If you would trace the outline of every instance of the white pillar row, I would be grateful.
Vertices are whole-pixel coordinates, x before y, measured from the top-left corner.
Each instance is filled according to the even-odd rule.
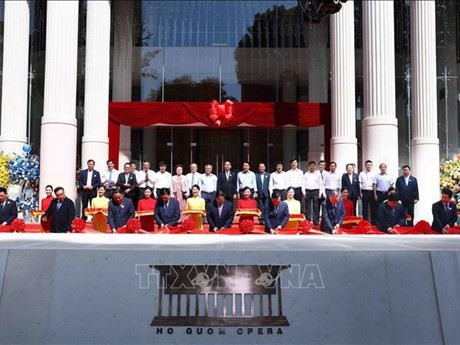
[[[363,83],[364,105],[364,116],[362,124],[362,156],[363,162],[368,159],[372,160],[377,167],[381,163],[387,163],[388,173],[396,178],[398,174],[398,133],[395,100],[395,73],[394,30],[394,1],[367,0],[362,2],[363,12]]]
[[[436,47],[435,0],[425,0],[421,1],[414,1],[410,2],[411,38],[411,58],[413,75],[412,82],[412,111],[413,115],[412,142],[412,154],[413,174],[417,177],[419,185],[420,201],[416,206],[415,221],[422,219],[432,221],[431,205],[440,198],[439,185],[439,142],[438,137],[437,114]]]
[[[110,0],[103,0],[99,1],[88,1],[87,6],[86,62],[85,69],[84,134],[82,140],[82,157],[81,166],[86,168],[86,163],[88,159],[94,159],[96,162],[96,170],[105,170],[105,163],[108,158],[108,114],[109,92],[110,47]]]
[[[125,1],[114,1],[114,37],[113,60],[113,74],[112,97],[113,101],[124,101],[131,102],[132,93],[133,50],[133,1],[129,0]],[[131,128],[126,126],[120,125],[119,168],[125,163],[131,160]]]
[[[355,105],[355,67],[354,63],[355,59],[354,34],[354,2],[350,0],[342,5],[342,9],[337,13],[331,16],[331,98],[331,160],[337,163],[338,171],[345,171],[346,164],[351,163],[357,164],[357,143],[356,134]]]
[[[328,67],[328,52],[327,48],[328,36],[328,31],[327,20],[323,19],[320,23],[309,23],[308,58],[308,78],[309,102],[328,103],[328,84],[329,80]],[[317,162],[324,158],[325,141],[324,136],[324,126],[309,128],[308,160],[313,160]]]
[[[9,153],[22,153],[22,147],[27,141],[28,70],[29,54],[29,3],[25,0],[18,1],[4,1],[4,7],[3,68],[2,101],[1,107],[2,115],[1,119],[0,150]]]
[[[75,117],[76,109],[77,65],[78,33],[78,18],[79,4],[77,0],[71,1],[47,1],[46,51],[44,101],[44,113],[41,128],[41,157],[40,180],[40,196],[43,198],[45,186],[49,184],[64,187],[67,196],[74,200],[76,193],[75,187],[77,122]]]

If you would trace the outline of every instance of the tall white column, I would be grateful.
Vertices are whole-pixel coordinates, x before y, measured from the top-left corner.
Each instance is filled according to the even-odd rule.
[[[363,160],[371,159],[377,167],[382,162],[387,164],[389,174],[396,177],[398,173],[398,138],[395,102],[395,63],[394,40],[394,7],[393,0],[384,1],[376,0],[367,0],[362,2],[363,12],[363,54],[364,58],[363,69],[364,117],[362,124]]]
[[[357,143],[356,134],[355,105],[355,66],[353,62],[355,61],[354,32],[354,2],[350,0],[342,5],[342,9],[337,13],[331,16],[331,70],[332,74],[331,85],[331,117],[331,160],[337,163],[338,171],[345,171],[346,164],[351,163],[357,164]]]
[[[113,84],[112,88],[113,96],[113,101],[131,101],[132,93],[133,49],[133,2],[130,0],[117,0],[114,4],[114,37],[113,60]],[[131,127],[121,125],[120,131],[119,166],[131,160]]]
[[[1,107],[2,113],[1,121],[0,150],[9,153],[22,153],[22,147],[27,141],[27,135],[28,73],[29,51],[29,3],[25,0],[17,1],[4,1],[4,7],[3,68],[2,101]]]
[[[419,185],[420,201],[416,206],[415,221],[422,219],[432,221],[431,205],[440,198],[439,185],[439,147],[437,119],[436,44],[435,0],[424,0],[422,1],[411,1],[410,6],[411,32],[411,56],[413,73],[412,86],[413,137],[412,142],[412,150],[413,174],[417,177]]]
[[[328,52],[327,48],[328,36],[328,30],[327,21],[323,20],[321,23],[309,23],[308,72],[308,80],[309,102],[313,102],[328,103],[328,83],[329,79],[328,70]],[[308,160],[313,160],[317,162],[324,158],[324,126],[309,128],[309,145]]]
[[[40,181],[40,196],[44,196],[44,189],[46,185],[63,186],[68,197],[75,200],[76,146],[77,122],[75,117],[76,107],[77,61],[78,37],[78,18],[79,4],[77,0],[70,1],[47,1],[46,53],[45,69],[44,112],[41,128],[41,158]]]
[[[84,135],[82,139],[82,159],[81,166],[86,168],[86,163],[88,159],[94,159],[96,162],[96,169],[100,170],[105,168],[105,163],[108,158],[108,114],[109,92],[110,47],[110,0],[102,0],[100,1],[88,1],[87,6],[86,60],[85,71],[85,96],[84,127]]]

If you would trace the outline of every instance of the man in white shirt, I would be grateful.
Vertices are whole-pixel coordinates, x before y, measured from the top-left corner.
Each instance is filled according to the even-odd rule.
[[[386,171],[388,166],[384,163],[379,164],[380,174],[376,174],[373,181],[374,199],[379,205],[384,202],[387,198],[387,194],[390,187],[394,187],[394,181],[392,177]]]
[[[196,163],[192,163],[191,165],[190,163],[190,173],[187,174],[186,177],[187,186],[189,186],[188,196],[192,196],[191,189],[194,185],[196,185],[201,186],[201,173],[198,172],[198,167]]]
[[[373,225],[377,225],[377,208],[378,204],[374,199],[373,184],[375,176],[375,172],[372,170],[373,166],[373,162],[370,160],[366,160],[365,164],[365,168],[359,175],[359,180],[361,192],[362,206],[362,213],[363,219],[370,221]],[[370,214],[370,219],[368,218]]]
[[[306,210],[306,218],[309,220],[313,220],[314,225],[319,225],[319,197],[320,193],[324,193],[323,189],[323,185],[320,173],[316,169],[316,163],[313,161],[308,161],[308,167],[309,169],[304,175],[303,193],[305,198]]]
[[[298,168],[298,163],[296,159],[292,159],[290,162],[291,169],[286,172],[287,178],[287,182],[288,186],[286,187],[290,187],[294,188],[294,198],[302,203],[302,188],[303,184],[304,172]]]
[[[155,191],[155,179],[156,175],[154,171],[150,169],[150,162],[146,161],[144,163],[143,161],[143,166],[142,170],[138,171],[137,172],[136,179],[138,184],[139,190],[139,194],[140,198],[143,198],[145,189],[147,188],[151,188],[151,190]]]
[[[281,200],[286,200],[286,190],[288,186],[288,182],[286,172],[283,171],[283,165],[281,162],[277,162],[275,166],[275,171],[270,175],[269,186],[270,195],[272,195],[275,191],[279,193],[281,196]]]
[[[105,191],[105,196],[110,199],[111,199],[112,195],[112,192],[117,188],[116,185],[118,178],[119,172],[118,170],[114,168],[114,164],[113,160],[108,159],[106,163],[107,167],[107,170],[103,172],[102,177],[101,175],[102,184],[105,188],[106,192]]]
[[[205,166],[205,173],[201,175],[201,181],[200,185],[201,197],[205,200],[206,204],[206,209],[208,208],[209,204],[213,202],[216,197],[217,180],[217,176],[212,173],[212,165],[208,163]]]
[[[255,174],[251,171],[250,170],[250,165],[248,162],[244,162],[243,165],[243,170],[237,174],[237,184],[239,192],[239,198],[243,198],[243,190],[245,187],[249,187],[253,198],[257,198],[257,186]]]
[[[172,175],[168,172],[166,170],[166,163],[162,161],[162,162],[159,163],[159,171],[155,174],[155,178],[154,182],[155,186],[155,190],[154,197],[158,199],[158,196],[162,195],[161,191],[164,189],[168,189],[170,192],[172,189]]]
[[[341,187],[341,183],[342,175],[337,173],[336,170],[337,166],[336,162],[331,162],[329,166],[329,172],[326,173],[323,180],[324,181],[324,185],[326,197],[329,198],[329,196],[333,191],[337,192],[340,191]]]

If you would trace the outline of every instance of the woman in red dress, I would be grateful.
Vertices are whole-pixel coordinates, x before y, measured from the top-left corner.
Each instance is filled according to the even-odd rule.
[[[156,200],[152,196],[152,189],[148,187],[144,190],[144,198],[140,200],[139,199],[137,211],[149,211],[153,212],[155,208],[156,204]],[[141,229],[146,231],[153,232],[154,230],[154,214],[148,215],[140,216]]]
[[[247,209],[258,210],[257,203],[255,200],[251,198],[251,191],[249,187],[245,187],[243,190],[243,199],[239,199],[237,204],[237,208],[238,210]],[[240,223],[243,220],[248,219],[253,221],[254,220],[254,216],[250,215],[240,215],[239,218]]]
[[[53,196],[53,188],[50,184],[45,187],[45,191],[46,197],[41,200],[41,211],[45,211],[49,208],[51,201],[55,199]],[[43,230],[46,232],[50,232],[51,224],[52,217],[48,217],[46,221],[41,221],[41,225]]]
[[[354,205],[352,201],[348,199],[349,192],[347,188],[345,187],[341,189],[341,197],[343,201],[345,209],[346,215],[346,216],[351,217],[353,217],[354,213]]]

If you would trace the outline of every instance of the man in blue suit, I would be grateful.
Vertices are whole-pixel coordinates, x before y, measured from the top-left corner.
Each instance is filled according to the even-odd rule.
[[[207,211],[207,218],[209,225],[209,232],[217,232],[225,228],[231,228],[234,216],[233,211],[233,203],[225,199],[225,193],[221,191],[218,191],[215,200],[208,206]]]
[[[155,220],[160,228],[164,228],[168,226],[176,226],[181,216],[179,202],[174,198],[170,198],[170,190],[167,188],[163,188],[160,192],[159,200],[156,205],[155,212]]]
[[[272,234],[277,234],[278,230],[279,230],[285,227],[288,221],[290,216],[287,203],[281,201],[281,194],[278,192],[273,192],[271,199],[268,205],[265,209],[264,213],[265,227],[265,231]]]
[[[16,202],[8,198],[8,196],[6,188],[1,187],[0,190],[0,224],[3,225],[7,225],[11,224],[12,221],[18,217],[17,208]]]
[[[51,232],[56,233],[63,233],[72,231],[72,222],[75,217],[75,206],[73,201],[65,196],[65,193],[63,187],[56,187],[54,191],[56,198],[51,201],[50,205],[45,213],[42,218],[45,223],[49,217],[53,217],[51,219]]]
[[[344,204],[342,199],[339,199],[339,195],[337,191],[334,190],[329,193],[329,197],[321,203],[322,210],[322,214],[321,231],[335,234],[337,230],[341,225],[343,221],[346,214]]]
[[[92,158],[87,161],[87,169],[82,170],[79,176],[78,183],[78,189],[81,197],[82,203],[82,219],[86,220],[86,216],[84,212],[85,208],[87,208],[92,199],[97,196],[97,190],[101,185],[101,179],[99,171],[94,170],[95,162]]]
[[[378,217],[377,221],[378,225],[378,229],[383,232],[389,233],[393,233],[393,227],[406,226],[406,215],[405,210],[402,204],[400,203],[398,198],[395,193],[389,193],[386,201],[379,205],[378,212]]]
[[[451,190],[445,187],[442,191],[441,200],[437,202],[432,205],[432,214],[433,216],[432,229],[438,232],[443,233],[447,233],[450,227],[454,226],[458,218],[457,211],[455,203],[452,199],[453,194]]]
[[[263,224],[264,214],[265,210],[268,205],[268,203],[270,196],[269,191],[269,187],[270,173],[266,173],[266,168],[264,163],[259,163],[258,171],[259,172],[255,174],[258,193],[257,203],[258,201],[258,207],[262,212],[261,218],[259,219],[261,224]]]
[[[395,186],[398,198],[400,199],[405,209],[406,213],[410,216],[410,220],[408,220],[408,226],[413,226],[414,212],[414,205],[418,202],[419,198],[419,193],[417,179],[411,175],[411,171],[410,166],[404,165],[402,168],[403,175],[397,178]]]
[[[116,233],[118,228],[126,225],[129,219],[134,217],[135,213],[134,203],[128,198],[124,198],[124,193],[119,189],[117,189],[113,192],[112,199],[109,203],[108,208],[108,222],[113,234]]]

